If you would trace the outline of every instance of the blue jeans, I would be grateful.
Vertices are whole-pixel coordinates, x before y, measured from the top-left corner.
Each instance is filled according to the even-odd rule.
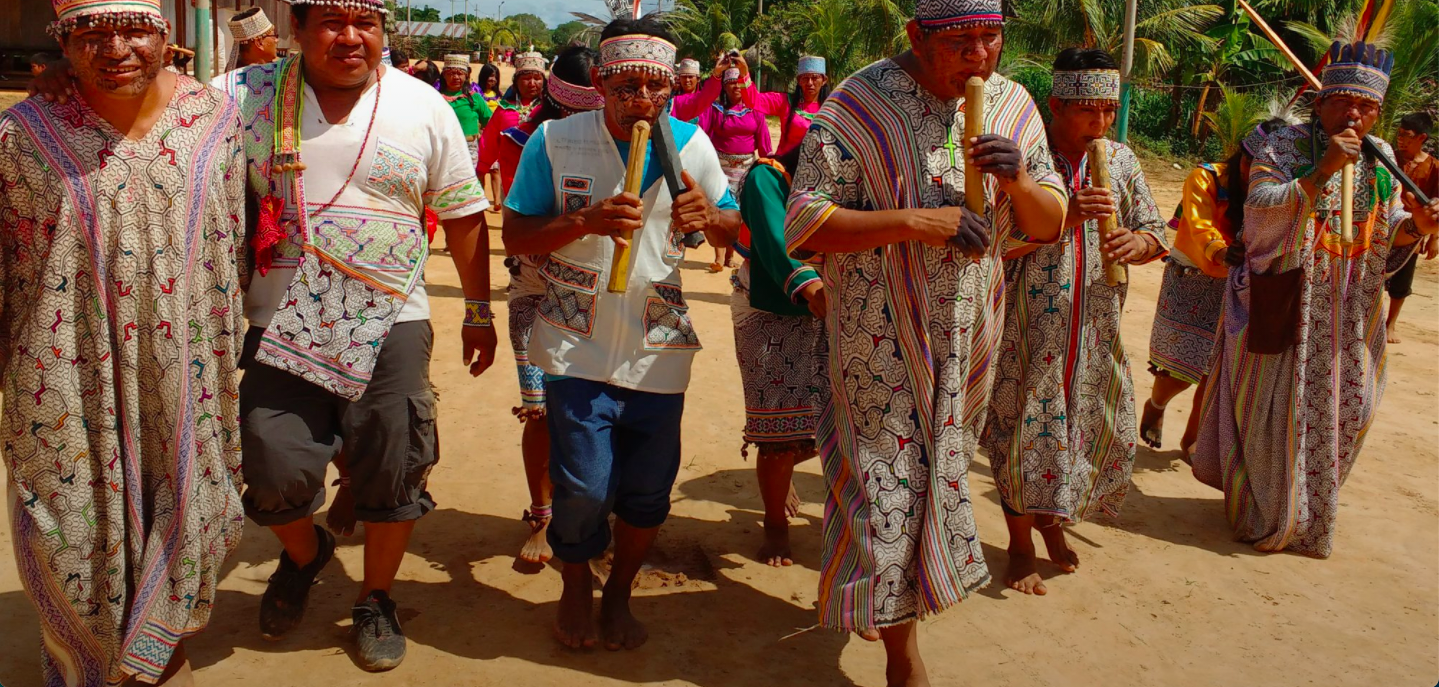
[[[558,558],[567,563],[583,563],[603,553],[612,539],[607,516],[612,512],[630,526],[643,529],[658,527],[666,520],[670,509],[670,494],[679,469],[681,449],[680,428],[685,394],[659,394],[622,388],[600,382],[574,378],[555,378],[546,380],[547,420],[551,438],[549,471],[553,487],[553,515],[547,538]]]

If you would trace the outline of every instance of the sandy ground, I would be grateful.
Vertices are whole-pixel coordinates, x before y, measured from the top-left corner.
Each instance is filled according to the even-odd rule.
[[[636,601],[636,612],[650,624],[651,642],[632,654],[576,653],[558,647],[549,633],[561,582],[556,569],[517,570],[514,557],[527,530],[517,517],[527,504],[519,453],[520,427],[510,414],[519,393],[503,334],[498,364],[479,380],[464,375],[457,336],[462,307],[457,278],[447,256],[436,254],[428,269],[437,345],[432,371],[442,399],[443,460],[430,479],[439,509],[420,523],[394,590],[410,642],[406,664],[387,676],[362,673],[348,656],[349,607],[361,572],[360,539],[344,540],[338,562],[323,573],[303,626],[279,644],[261,641],[256,625],[259,598],[279,552],[273,536],[253,525],[226,567],[211,628],[188,644],[202,685],[614,685],[635,683],[713,687],[883,684],[883,650],[853,637],[819,630],[794,635],[814,623],[823,485],[814,461],[802,466],[795,481],[807,503],[794,528],[796,566],[774,570],[751,560],[759,542],[761,508],[752,469],[739,455],[743,410],[730,326],[728,276],[702,272],[711,255],[704,247],[685,264],[686,292],[706,350],[699,354],[684,423],[685,452],[672,519],[665,525]],[[1139,449],[1132,491],[1120,521],[1085,522],[1071,531],[1084,567],[1066,577],[1047,567],[1049,596],[1037,599],[993,586],[923,625],[922,643],[936,685],[1311,685],[1432,684],[1439,672],[1435,609],[1439,607],[1439,465],[1436,460],[1437,263],[1424,263],[1400,330],[1406,342],[1390,349],[1388,393],[1359,465],[1344,490],[1335,554],[1325,562],[1292,555],[1261,555],[1231,539],[1219,493],[1197,483],[1177,457],[1177,441],[1189,408],[1188,392],[1172,404],[1164,450]],[[23,687],[39,685],[37,621],[8,555],[0,565],[0,685]],[[1135,268],[1123,334],[1141,398],[1150,390],[1144,363],[1161,267]],[[985,552],[997,576],[1006,564],[1004,524],[986,460],[975,461],[971,481]],[[1182,173],[1156,161],[1146,167],[1166,214],[1176,203]],[[494,298],[500,323],[505,321],[504,274],[496,231],[491,234]],[[0,526],[0,547],[8,550],[9,526]]]

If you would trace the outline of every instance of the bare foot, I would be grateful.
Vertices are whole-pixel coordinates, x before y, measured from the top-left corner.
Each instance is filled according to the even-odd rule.
[[[788,522],[780,524],[764,523],[764,543],[757,555],[758,560],[773,567],[791,566],[793,561],[788,528]]]
[[[1066,573],[1075,572],[1079,564],[1079,558],[1074,550],[1067,543],[1062,524],[1056,523],[1037,527],[1045,543],[1050,560]]]
[[[648,639],[648,634],[644,625],[634,617],[629,608],[629,595],[627,589],[622,598],[613,598],[618,595],[606,593],[601,603],[600,626],[606,649],[616,651],[621,649],[634,650],[645,644]]]
[[[565,578],[565,586],[558,608],[554,629],[555,638],[562,644],[572,649],[592,648],[597,644],[598,640],[593,614],[593,595],[592,578],[588,564],[580,564],[577,571],[571,569],[577,566],[567,564],[564,574]]]
[[[1401,339],[1397,332],[1397,328],[1392,326],[1386,328],[1387,343],[1392,344],[1397,344],[1401,343]]]
[[[711,273],[718,273],[723,271],[724,267],[721,263],[717,262],[709,264],[708,271]]]
[[[788,496],[786,502],[786,506],[785,510],[787,517],[799,517],[800,513],[799,509],[803,503],[800,498],[791,482]]]
[[[1028,547],[1019,546],[1012,543],[1008,550],[1009,556],[1009,564],[1006,573],[1006,582],[1009,587],[1026,594],[1041,595],[1047,594],[1047,589],[1037,571],[1037,559],[1032,543]]]
[[[1152,401],[1146,400],[1144,406],[1140,424],[1139,433],[1142,441],[1151,448],[1158,449],[1161,445],[1164,410],[1153,405]]]
[[[523,545],[519,557],[523,561],[528,563],[545,564],[553,558],[553,551],[547,540],[547,530],[552,518],[546,517],[535,517],[526,510],[524,519],[531,526],[532,532]]]
[[[881,639],[881,633],[876,629],[865,630],[857,631],[855,634],[865,641],[876,642]]]
[[[348,486],[340,485],[336,491],[335,497],[326,515],[326,527],[332,534],[342,537],[347,537],[354,534],[357,518],[356,518],[353,494]]]

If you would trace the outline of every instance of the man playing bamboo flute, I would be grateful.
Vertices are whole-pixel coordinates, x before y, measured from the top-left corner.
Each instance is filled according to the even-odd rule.
[[[162,68],[168,25],[157,0],[55,0],[58,20],[49,26],[73,70],[75,95],[62,103],[33,97],[0,114],[0,376],[3,380],[4,455],[11,499],[10,519],[18,574],[38,612],[43,638],[42,681],[25,681],[55,687],[100,687],[129,681],[190,683],[182,642],[209,623],[223,562],[241,536],[238,371],[243,328],[237,249],[244,234],[243,158],[240,122],[235,105],[223,93]]]
[[[563,561],[563,591],[554,628],[557,639],[570,648],[594,647],[601,634],[608,649],[635,649],[647,641],[647,631],[630,610],[631,586],[670,509],[670,494],[680,465],[680,422],[694,354],[701,348],[681,287],[682,235],[701,230],[712,245],[727,246],[737,237],[741,220],[713,146],[696,126],[670,119],[686,190],[675,198],[661,177],[662,161],[648,146],[632,148],[634,124],[664,117],[674,88],[675,44],[667,29],[654,19],[616,19],[601,33],[600,65],[591,71],[591,81],[604,99],[604,108],[546,122],[527,140],[504,211],[504,244],[511,254],[549,255],[539,271],[545,285],[529,347],[530,362],[545,371],[546,416],[551,442],[549,474],[553,485],[553,516],[547,535],[556,557]],[[590,560],[603,554],[612,539],[608,516],[616,515],[614,565],[604,589],[596,631]],[[624,190],[629,156],[646,156],[639,193]],[[629,279],[611,281],[616,255],[629,255]]]
[[[1385,331],[1381,309],[1385,275],[1403,266],[1420,238],[1439,232],[1439,197],[1423,207],[1401,189],[1394,176],[1361,149],[1361,142],[1379,117],[1394,57],[1367,44],[1334,44],[1310,122],[1282,129],[1256,144],[1244,224],[1245,265],[1231,269],[1224,315],[1216,344],[1219,357],[1211,373],[1193,468],[1198,479],[1225,492],[1226,514],[1237,538],[1262,551],[1288,550],[1320,558],[1331,555],[1341,487],[1354,464],[1380,402],[1385,383]],[[1341,220],[1342,168],[1353,162],[1353,242],[1345,242]],[[1387,143],[1374,139],[1391,156]]]
[[[988,455],[1010,534],[1007,585],[1028,595],[1047,593],[1037,568],[1032,529],[1039,528],[1051,561],[1068,573],[1080,562],[1065,540],[1062,525],[1081,521],[1098,513],[1116,516],[1129,484],[1137,440],[1132,376],[1120,338],[1120,322],[1128,283],[1111,286],[1106,281],[1105,262],[1143,263],[1165,255],[1164,226],[1133,151],[1122,144],[1105,140],[1112,189],[1093,188],[1088,168],[1087,146],[1104,137],[1116,119],[1121,77],[1113,58],[1102,50],[1069,48],[1055,60],[1048,140],[1056,167],[1071,197],[1060,242],[1040,247],[1007,262],[1004,329],[983,445]],[[1102,237],[1099,219],[1116,214],[1118,231]]]
[[[796,255],[822,254],[821,277],[830,293],[827,320],[833,397],[821,412],[816,436],[828,485],[819,602],[821,624],[886,641],[890,685],[928,685],[917,644],[915,620],[950,607],[990,580],[973,516],[966,476],[989,402],[991,357],[1000,337],[1004,252],[1022,244],[1056,240],[1063,222],[1067,197],[1052,162],[1036,107],[1025,90],[994,71],[1004,43],[1000,0],[921,0],[907,32],[913,50],[868,66],[840,85],[820,110],[802,146],[788,212],[787,240]],[[970,77],[984,78],[984,135],[966,142],[964,87]],[[984,179],[988,209],[982,217],[963,208],[966,148]]]

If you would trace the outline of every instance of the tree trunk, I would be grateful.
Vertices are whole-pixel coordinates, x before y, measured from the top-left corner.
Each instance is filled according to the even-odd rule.
[[[1185,89],[1176,85],[1171,91],[1171,104],[1164,131],[1173,131],[1178,127],[1182,109],[1183,99]],[[1184,69],[1182,65],[1176,68],[1176,84],[1184,84]]]
[[[1200,94],[1192,126],[1192,132],[1191,136],[1195,138],[1199,138],[1208,94],[1211,90],[1212,82],[1206,82]]]

